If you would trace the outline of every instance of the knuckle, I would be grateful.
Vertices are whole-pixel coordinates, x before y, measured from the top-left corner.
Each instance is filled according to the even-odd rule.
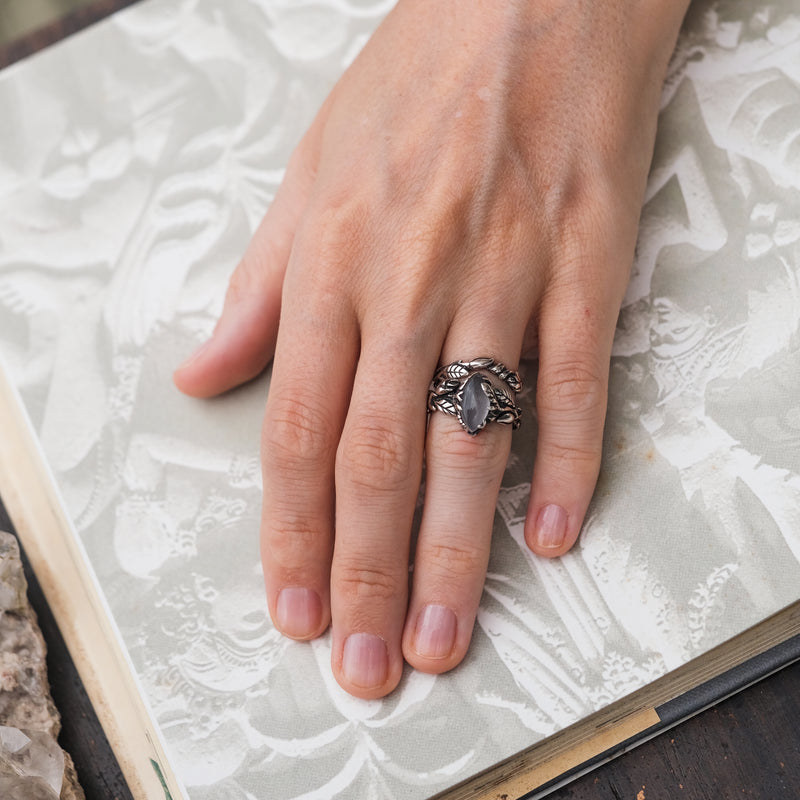
[[[430,295],[427,301],[421,296],[425,293],[423,280],[418,281],[413,280],[403,287],[403,296],[394,299],[391,308],[391,319],[378,317],[370,321],[371,326],[380,331],[381,341],[376,355],[383,359],[395,359],[397,363],[412,364],[418,359],[420,353],[428,343],[436,326],[429,317]]]
[[[340,265],[346,263],[357,251],[360,243],[365,240],[365,234],[372,216],[373,210],[371,206],[350,188],[348,193],[344,186],[339,189],[329,189],[322,201],[310,215],[302,233],[302,240],[316,263]]]
[[[596,474],[599,468],[602,452],[602,447],[600,443],[595,446],[585,444],[579,445],[562,442],[551,442],[543,443],[539,455],[547,464],[549,468],[565,474],[576,475],[589,475]]]
[[[270,511],[269,530],[264,549],[265,560],[284,570],[300,569],[312,560],[325,540],[321,533],[319,525],[295,508],[283,507],[274,505]]]
[[[225,304],[235,306],[253,295],[262,279],[262,273],[263,265],[256,263],[255,258],[248,253],[243,257],[230,277],[225,298]]]
[[[316,474],[325,470],[332,457],[333,443],[332,431],[318,406],[312,404],[310,396],[303,397],[301,393],[285,393],[274,401],[269,415],[265,420],[262,433],[262,459],[266,469],[272,468],[277,471],[288,471],[295,475],[299,473]]]
[[[607,394],[607,375],[602,375],[578,360],[574,359],[551,365],[540,375],[537,390],[537,407],[539,414],[554,414],[580,418],[602,414],[605,409]]]
[[[499,436],[493,435],[501,431],[487,430],[476,436],[470,436],[459,426],[447,425],[445,430],[437,432],[435,445],[428,450],[428,459],[440,469],[450,464],[457,470],[460,477],[464,478],[464,464],[469,465],[470,474],[476,475],[495,474],[504,470],[508,456],[507,437],[501,442]]]
[[[583,260],[589,256],[598,241],[602,241],[602,209],[595,192],[586,185],[581,184],[579,189],[570,192],[569,201],[565,207],[564,215],[560,222],[560,242],[565,253],[571,253],[574,259]]]
[[[423,556],[426,570],[434,573],[446,583],[462,581],[466,576],[482,575],[486,570],[488,554],[486,550],[462,542],[456,543],[439,542],[426,547]]]
[[[365,235],[372,220],[373,212],[354,190],[348,195],[339,188],[328,188],[307,207],[305,215],[299,223],[293,240],[291,274],[304,285],[298,288],[306,298],[310,298],[324,305],[334,299],[340,303],[343,288],[352,275],[357,275],[369,253],[369,238]]]
[[[408,435],[396,421],[371,418],[353,425],[342,439],[336,455],[336,476],[358,489],[375,494],[394,492],[416,478],[418,471],[414,458],[415,449],[409,440]]]
[[[337,595],[349,605],[356,605],[368,601],[388,601],[404,594],[407,589],[403,582],[408,580],[405,575],[401,578],[387,569],[367,566],[362,561],[346,561],[342,564],[341,557],[337,563],[335,579],[333,582]]]
[[[308,130],[305,135],[301,138],[291,155],[287,164],[286,175],[298,178],[302,182],[309,183],[315,179],[317,174],[317,162],[318,156],[316,139]]]

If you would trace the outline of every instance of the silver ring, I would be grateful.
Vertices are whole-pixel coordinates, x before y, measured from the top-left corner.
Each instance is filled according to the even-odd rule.
[[[520,426],[521,409],[515,403],[514,394],[523,387],[518,373],[492,358],[485,357],[466,361],[457,361],[439,368],[434,375],[428,394],[428,412],[439,411],[456,417],[466,432],[474,436],[490,422],[510,424],[514,430]],[[499,385],[490,376],[503,383]]]

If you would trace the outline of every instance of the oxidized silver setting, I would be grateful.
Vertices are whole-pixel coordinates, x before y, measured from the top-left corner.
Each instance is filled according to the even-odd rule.
[[[510,424],[514,430],[520,426],[521,409],[515,403],[514,395],[522,386],[519,374],[496,360],[486,357],[466,361],[458,361],[439,368],[436,372],[430,385],[428,396],[428,412],[439,411],[456,417],[468,435],[476,435],[490,422]],[[494,382],[490,376],[500,380]]]

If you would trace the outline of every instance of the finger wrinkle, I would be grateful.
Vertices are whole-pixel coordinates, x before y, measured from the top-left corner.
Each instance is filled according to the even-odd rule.
[[[591,476],[594,481],[598,472],[602,454],[602,447],[589,444],[574,445],[566,444],[562,440],[554,441],[549,438],[545,441],[540,439],[537,455],[537,469],[546,471],[548,477],[556,474],[567,479],[573,479],[580,476]]]
[[[421,472],[421,442],[417,443],[399,420],[380,420],[361,410],[361,420],[348,427],[340,443],[336,457],[336,467],[337,485],[344,483],[366,495],[383,495],[404,492],[413,484],[418,484]]]
[[[332,582],[339,602],[344,601],[351,608],[358,605],[365,609],[369,605],[363,601],[387,601],[406,596],[407,588],[407,574],[405,570],[400,574],[388,567],[366,566],[367,558],[363,553],[361,559],[343,563],[341,557],[337,552],[337,560]]]
[[[436,581],[443,584],[442,589],[446,592],[450,584],[458,586],[465,576],[470,577],[483,574],[487,566],[489,553],[488,548],[471,547],[465,542],[455,542],[451,543],[443,542],[439,538],[434,542],[427,543],[418,549],[418,554],[428,573],[429,579],[435,576]]]
[[[488,474],[494,476],[503,471],[508,458],[510,446],[510,431],[500,430],[485,430],[474,436],[467,434],[456,420],[440,420],[435,431],[430,432],[427,453],[427,461],[432,469],[439,470],[450,465],[461,472],[462,477],[484,475]]]
[[[290,397],[273,400],[262,428],[262,461],[266,472],[312,475],[323,475],[331,471],[336,445],[334,428],[325,414],[320,411],[320,405],[309,402],[309,398]]]
[[[537,387],[536,403],[539,414],[548,413],[555,415],[566,413],[573,417],[586,412],[588,417],[605,410],[607,399],[608,374],[600,375],[585,365],[577,362],[541,366]]]

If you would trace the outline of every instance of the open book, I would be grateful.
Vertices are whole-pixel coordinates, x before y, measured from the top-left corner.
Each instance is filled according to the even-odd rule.
[[[0,490],[136,798],[290,800],[302,798],[511,798],[554,785],[599,757],[651,734],[800,653],[800,522],[800,12],[793,3],[694,4],[670,70],[637,255],[615,342],[603,469],[578,547],[559,561],[538,560],[525,546],[522,532],[535,439],[535,365],[528,365],[524,424],[517,434],[498,505],[491,563],[471,649],[463,666],[437,678],[408,670],[396,692],[382,701],[359,701],[342,692],[330,675],[328,638],[304,645],[281,638],[270,625],[263,593],[257,534],[261,493],[258,436],[268,376],[217,400],[194,401],[173,390],[170,372],[213,328],[229,274],[281,179],[288,154],[334,81],[392,4],[386,0],[287,2],[283,0],[147,0],[0,75]]]

